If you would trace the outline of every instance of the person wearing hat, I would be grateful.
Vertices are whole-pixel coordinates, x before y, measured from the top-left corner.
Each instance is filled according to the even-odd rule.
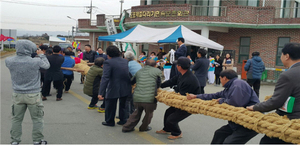
[[[176,67],[180,73],[169,80],[160,85],[161,88],[170,87],[177,85],[175,92],[185,96],[187,94],[185,93],[196,94],[200,94],[201,90],[199,83],[196,77],[190,70],[190,64],[191,66],[190,60],[186,57],[180,57],[177,62]],[[156,131],[156,133],[160,134],[164,134],[171,133],[171,135],[167,138],[172,139],[177,139],[182,137],[182,133],[178,124],[178,123],[191,115],[191,114],[186,111],[173,107],[169,107],[166,111],[164,117],[164,126],[162,130]]]
[[[162,51],[163,49],[163,47],[160,47],[159,49],[159,53],[157,54],[158,60],[163,59],[163,57],[166,53]]]

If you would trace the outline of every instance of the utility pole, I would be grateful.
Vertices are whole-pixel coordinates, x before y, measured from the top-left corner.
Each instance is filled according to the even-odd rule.
[[[74,42],[74,34],[75,30],[74,32],[75,27],[73,25],[72,27],[72,42]]]
[[[90,21],[92,21],[92,0],[91,0],[90,11]]]

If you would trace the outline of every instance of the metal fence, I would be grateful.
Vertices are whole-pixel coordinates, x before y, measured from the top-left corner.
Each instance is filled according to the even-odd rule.
[[[292,7],[288,8],[276,8],[275,14],[275,18],[300,18],[300,7]]]
[[[227,11],[227,7],[225,6],[204,6],[192,5],[192,15],[199,16],[226,16]]]
[[[270,68],[266,68],[266,69],[263,73],[261,79],[263,82],[272,82],[274,83],[278,81],[279,77],[282,72],[286,71],[286,69]]]

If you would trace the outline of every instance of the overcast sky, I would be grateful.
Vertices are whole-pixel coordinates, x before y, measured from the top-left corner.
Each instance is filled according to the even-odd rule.
[[[16,29],[22,31],[26,30],[31,31],[62,31],[66,32],[71,31],[71,27],[76,25],[76,21],[66,17],[69,16],[75,19],[82,18],[90,18],[90,15],[86,13],[87,9],[83,6],[89,6],[91,1],[91,0],[0,0],[0,9],[1,13],[0,20],[0,28],[5,29]],[[92,0],[94,6],[98,8],[93,10],[93,19],[96,19],[96,14],[119,15],[120,11],[120,0]],[[124,0],[123,9],[129,9],[133,6],[136,6],[140,4],[140,0]]]

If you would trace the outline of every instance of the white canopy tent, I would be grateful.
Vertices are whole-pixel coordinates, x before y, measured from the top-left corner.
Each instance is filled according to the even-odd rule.
[[[185,43],[186,45],[190,45],[209,48],[219,50],[223,50],[223,46],[213,41],[198,34],[187,28],[182,25],[174,27],[168,28],[153,28],[147,27],[140,25],[138,25],[133,28],[121,33],[113,35],[107,36],[99,36],[98,40],[106,41],[119,42],[140,43],[176,43],[176,42],[179,37],[183,37],[185,39]]]

